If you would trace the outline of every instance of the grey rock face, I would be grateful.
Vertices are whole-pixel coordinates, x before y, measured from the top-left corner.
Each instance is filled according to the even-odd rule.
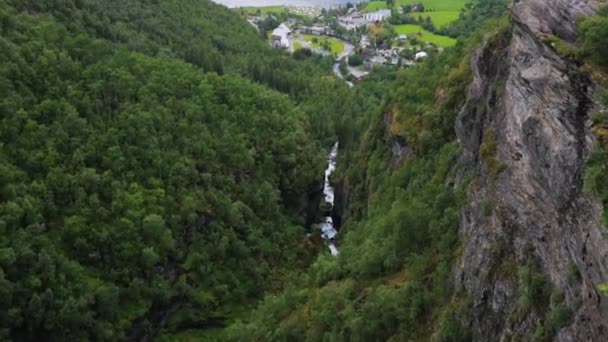
[[[544,36],[553,35],[572,42],[576,39],[576,16],[593,13],[598,6],[598,2],[577,0],[531,0],[514,3],[511,10],[513,24],[511,32],[490,38],[471,60],[474,80],[470,87],[467,102],[459,116],[456,129],[463,151],[460,162],[464,169],[479,175],[469,187],[469,203],[462,211],[460,232],[464,250],[454,273],[455,287],[473,300],[472,317],[461,318],[472,329],[474,340],[485,341],[509,340],[511,336],[531,337],[554,308],[553,304],[517,313],[522,295],[521,274],[512,268],[535,260],[553,292],[563,294],[565,304],[573,311],[573,319],[553,337],[559,341],[608,341],[608,301],[597,292],[596,285],[608,282],[608,240],[603,237],[600,223],[601,205],[583,192],[584,163],[595,142],[590,128],[592,107],[591,94],[594,88],[590,80],[580,73],[576,65],[563,59],[544,42]],[[496,144],[496,156],[483,156],[480,152],[490,139]],[[498,172],[488,161],[492,157],[501,167]],[[573,270],[578,270],[579,275],[573,276]]]
[[[392,113],[386,113],[384,117],[384,125],[385,129],[388,133],[390,146],[392,156],[391,159],[391,166],[396,167],[401,164],[401,162],[413,156],[413,152],[411,148],[403,137],[396,135],[390,134],[390,127],[393,123],[394,119]]]

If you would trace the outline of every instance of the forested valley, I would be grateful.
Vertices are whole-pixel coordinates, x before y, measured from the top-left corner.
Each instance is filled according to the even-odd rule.
[[[155,336],[169,318],[178,326],[224,326],[234,314],[255,302],[265,291],[279,289],[286,281],[289,268],[304,269],[314,256],[304,236],[305,210],[308,193],[323,173],[325,151],[345,125],[351,125],[351,107],[367,105],[347,102],[354,98],[342,82],[330,76],[332,61],[315,56],[301,62],[270,48],[247,23],[225,8],[206,1],[2,1],[0,9],[1,51],[0,153],[1,303],[0,323],[3,338],[18,340],[101,340],[136,339]]]
[[[265,38],[235,12],[206,0],[0,0],[0,313],[0,340],[22,341],[459,341],[484,340],[473,314],[479,299],[455,281],[454,270],[467,251],[461,231],[467,206],[477,202],[483,217],[503,220],[497,203],[470,195],[487,186],[495,191],[510,172],[500,153],[501,131],[483,128],[473,166],[463,161],[468,151],[458,130],[472,101],[470,85],[496,68],[492,108],[510,88],[500,62],[480,63],[491,57],[508,60],[507,48],[519,31],[506,0],[474,0],[446,30],[458,43],[408,69],[378,68],[352,88],[332,74],[333,58],[307,54],[291,55],[270,47]],[[573,321],[576,308],[535,260],[508,256],[502,240],[486,248],[497,262],[492,264],[492,281],[506,277],[516,284],[508,317],[514,336],[550,340]],[[577,25],[580,36],[570,43],[548,34],[544,42],[550,51],[577,65],[597,83],[597,108],[608,107],[605,85],[607,24],[605,8]],[[310,223],[319,203],[310,200],[321,191],[328,149],[339,140],[338,168],[331,179],[336,189],[335,216],[340,218],[339,255],[331,255]],[[600,110],[593,120],[593,131],[599,142],[586,164],[585,194],[606,205],[606,113]],[[585,270],[569,268],[573,281],[587,279]],[[486,126],[500,120],[480,119]]]

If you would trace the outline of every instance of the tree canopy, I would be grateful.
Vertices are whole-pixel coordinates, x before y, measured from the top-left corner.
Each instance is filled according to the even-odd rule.
[[[330,117],[325,131],[313,131],[309,114],[317,111],[311,102],[300,101],[296,89],[306,93],[311,85],[301,76],[311,70],[309,78],[326,72],[312,61],[297,62],[268,48],[255,32],[228,10],[205,1],[4,1],[0,2],[0,87],[3,95],[0,101],[0,285],[0,332],[4,338],[20,340],[122,340],[139,327],[153,322],[153,315],[177,304],[183,310],[196,310],[188,319],[197,325],[212,319],[223,321],[231,304],[240,304],[260,296],[281,265],[293,265],[297,255],[303,252],[300,198],[323,172],[322,139],[330,139],[334,132]],[[257,70],[267,55],[271,65]],[[325,87],[338,87],[339,82],[327,81]]]

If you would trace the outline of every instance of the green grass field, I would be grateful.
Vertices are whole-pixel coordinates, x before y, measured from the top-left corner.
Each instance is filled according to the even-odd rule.
[[[364,12],[373,12],[378,10],[387,8],[387,6],[386,1],[371,1],[366,4],[365,5],[362,10]]]
[[[459,13],[459,12],[469,0],[396,0],[396,6],[403,6],[408,4],[421,3],[424,5],[426,10],[438,11],[455,12]],[[381,9],[387,8],[386,1],[369,1],[363,8],[363,12],[372,12]]]
[[[430,17],[435,27],[439,28],[443,27],[452,22],[457,20],[459,17],[459,12],[447,11],[433,11],[435,12],[413,13],[414,18],[418,18],[418,15],[422,16],[423,18]]]
[[[456,43],[455,39],[449,37],[437,35],[432,33],[425,30],[419,25],[396,25],[394,27],[396,34],[407,34],[410,38],[415,35],[420,41],[434,44],[440,47],[448,47],[452,46]],[[417,34],[420,33],[420,35]]]
[[[425,7],[426,10],[441,11],[459,12],[463,8],[466,3],[470,2],[470,0],[397,0],[396,2],[397,6],[401,6],[409,4],[418,3],[422,3]]]
[[[241,10],[245,13],[250,14],[256,14],[258,10],[259,10],[261,14],[276,13],[281,13],[285,11],[285,6],[268,6],[264,7],[242,7],[237,10]]]
[[[335,38],[331,37],[320,36],[308,35],[300,35],[305,40],[311,43],[314,49],[320,48],[324,41],[329,41],[331,48],[331,53],[337,55],[344,51],[344,47],[343,43],[339,40]],[[313,38],[317,38],[317,43],[313,43]]]
[[[468,0],[397,0],[397,6],[402,6],[406,4],[417,3],[423,3],[427,9],[431,9],[433,11],[416,13],[410,13],[413,17],[418,18],[418,16],[422,16],[423,18],[430,17],[433,23],[438,29],[458,19],[460,12],[460,10]],[[371,1],[366,4],[363,9],[364,12],[371,12],[386,8],[387,8],[386,1]]]

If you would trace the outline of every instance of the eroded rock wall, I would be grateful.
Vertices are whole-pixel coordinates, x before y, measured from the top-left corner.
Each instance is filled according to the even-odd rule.
[[[608,341],[608,301],[595,290],[598,284],[608,282],[608,241],[602,235],[600,204],[583,192],[584,163],[595,142],[591,130],[593,84],[574,63],[559,56],[544,40],[549,34],[570,42],[576,41],[575,21],[579,15],[592,14],[598,6],[598,2],[577,0],[530,0],[515,2],[511,8],[512,26],[509,31],[490,37],[472,58],[473,82],[470,87],[467,102],[459,116],[456,129],[463,151],[460,162],[464,170],[477,175],[469,187],[469,203],[462,211],[460,233],[464,248],[453,277],[456,289],[471,299],[474,309],[463,321],[471,330],[475,340],[484,341],[508,340],[514,336],[532,336],[539,327],[545,324],[556,304],[547,298],[544,304],[522,309],[522,299],[527,288],[522,282],[522,265],[534,265],[545,278],[547,291],[563,296],[562,303],[572,311],[572,319],[553,337],[560,341]]]

